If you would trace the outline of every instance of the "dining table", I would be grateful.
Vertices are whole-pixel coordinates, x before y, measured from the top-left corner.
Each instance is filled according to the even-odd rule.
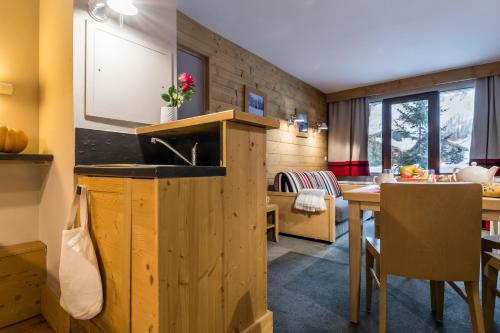
[[[343,198],[348,201],[349,209],[349,273],[350,321],[355,324],[359,322],[360,312],[360,293],[361,271],[362,243],[362,212],[367,211],[380,212],[380,187],[377,185],[370,185],[344,192]],[[500,221],[500,198],[483,197],[482,202],[482,216],[483,220]]]

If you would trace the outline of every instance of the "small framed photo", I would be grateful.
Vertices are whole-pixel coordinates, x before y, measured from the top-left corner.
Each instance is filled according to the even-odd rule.
[[[296,130],[297,128],[296,135],[298,137],[303,137],[307,138],[309,135],[309,131],[308,114],[306,113],[299,113],[298,112],[297,117]]]
[[[244,105],[244,111],[257,116],[265,116],[267,107],[267,99],[266,94],[259,91],[252,87],[245,85],[244,88],[245,92]]]

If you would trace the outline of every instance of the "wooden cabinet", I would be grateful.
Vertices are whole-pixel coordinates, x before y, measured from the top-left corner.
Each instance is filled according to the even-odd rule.
[[[218,177],[143,179],[78,176],[78,182],[88,187],[91,200],[91,222],[92,235],[96,245],[105,283],[105,305],[103,313],[85,326],[96,326],[106,333],[144,332],[153,333],[214,332],[272,332],[272,314],[267,308],[267,255],[265,198],[266,194],[265,166],[266,126],[274,123],[267,120],[265,125],[258,117],[233,113],[232,116],[211,115],[200,117],[204,121],[182,120],[141,132],[156,135],[155,129],[164,135],[171,131],[195,131],[206,128],[207,123],[220,126],[221,150],[221,166],[226,167],[226,176]],[[96,332],[94,328],[86,331]]]
[[[222,206],[222,177],[173,179],[135,179],[79,176],[78,183],[87,187],[91,205],[91,235],[95,243],[105,290],[105,304],[103,312],[85,326],[96,326],[105,332],[200,332],[211,325],[215,326],[212,332],[218,332],[217,328],[222,326],[223,285],[222,274],[223,239]]]
[[[130,317],[131,259],[131,179],[79,177],[79,183],[88,187],[91,220],[90,231],[98,254],[98,260],[104,288],[104,300],[105,306],[103,311],[92,321],[105,332],[128,332],[130,325]]]

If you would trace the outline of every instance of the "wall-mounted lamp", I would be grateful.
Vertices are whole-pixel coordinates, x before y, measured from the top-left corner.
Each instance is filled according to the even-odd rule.
[[[14,90],[13,84],[8,83],[4,83],[0,82],[0,94],[11,95],[13,94]]]
[[[133,5],[132,0],[107,0],[107,5],[113,10],[120,14],[120,15],[133,16],[138,14],[138,10],[136,6]]]
[[[138,10],[136,6],[132,3],[132,0],[89,0],[88,5],[88,11],[90,15],[94,19],[99,22],[103,22],[107,20],[108,16],[108,8],[116,12],[120,15],[120,26],[124,25],[123,24],[123,16],[132,16],[138,14]]]
[[[291,126],[298,123],[303,123],[304,121],[304,119],[298,118],[296,114],[292,115],[291,115],[287,122],[288,122],[288,126]]]
[[[315,127],[318,133],[321,133],[321,131],[325,131],[328,130],[328,127],[326,123],[324,122],[320,122],[322,123],[317,123]]]

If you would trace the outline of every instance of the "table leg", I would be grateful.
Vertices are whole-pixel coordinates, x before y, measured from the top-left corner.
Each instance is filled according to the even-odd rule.
[[[349,202],[349,263],[350,295],[350,321],[353,323],[359,323],[360,303],[360,292],[361,270],[362,235],[361,232],[361,208],[359,202]]]
[[[274,223],[275,221],[275,241],[278,242],[279,242],[279,208],[280,207],[276,206],[275,214],[275,218]]]
[[[498,235],[499,233],[499,223],[500,222],[491,220],[490,223],[490,235]]]

